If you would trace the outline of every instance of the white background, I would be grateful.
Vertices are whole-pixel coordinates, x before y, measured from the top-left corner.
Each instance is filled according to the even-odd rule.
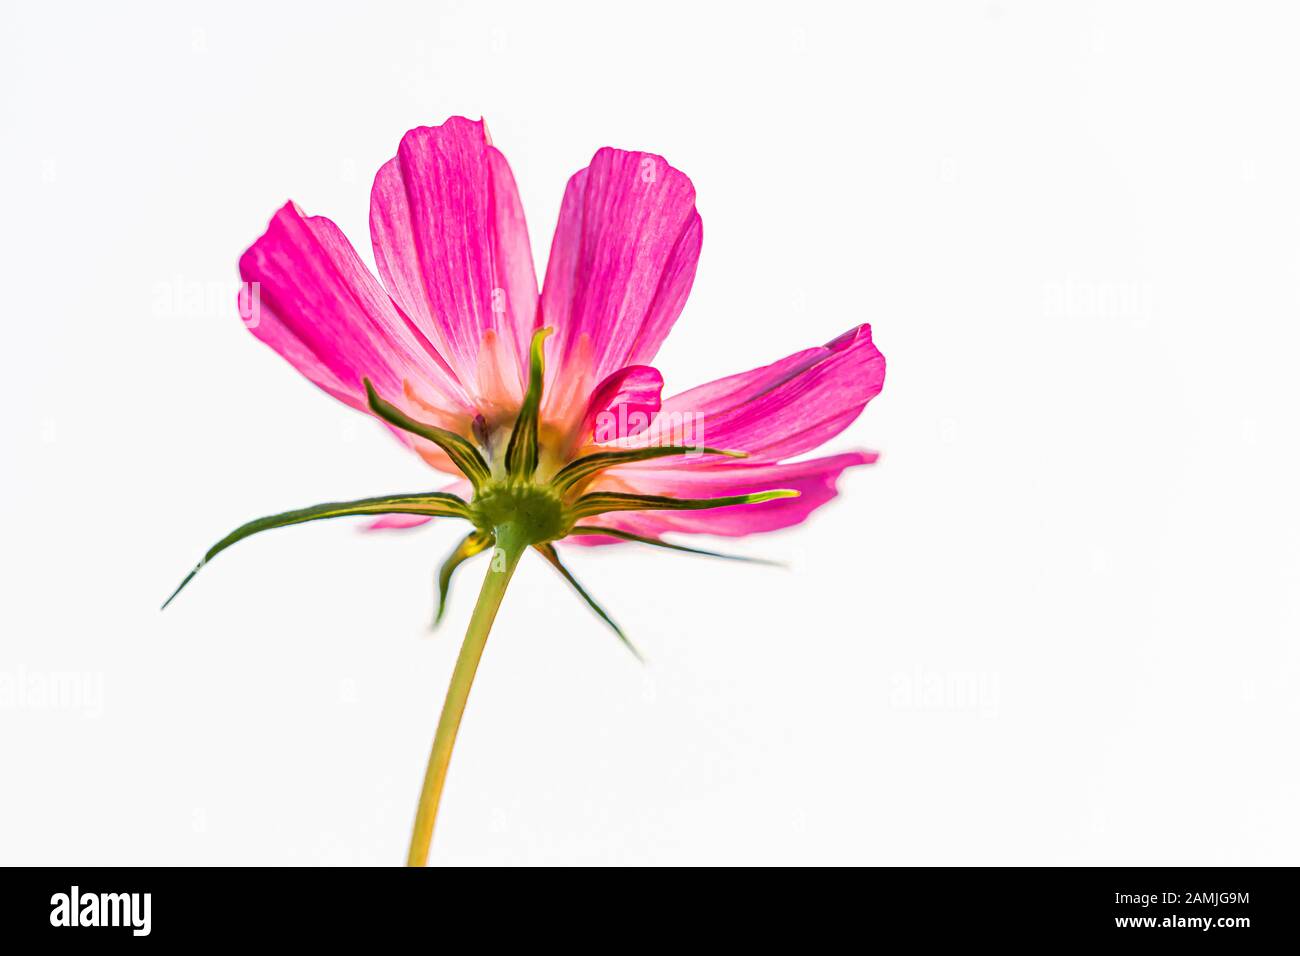
[[[694,178],[707,235],[694,295],[658,360],[671,392],[784,355],[869,320],[890,365],[884,394],[826,450],[880,448],[881,464],[845,475],[842,497],[803,527],[737,546],[792,563],[785,572],[627,548],[578,553],[570,563],[650,657],[642,669],[538,560],[525,559],[488,646],[454,759],[433,853],[437,863],[1295,864],[1300,843],[1296,768],[1300,376],[1296,18],[1288,5],[964,3],[960,4],[356,4],[69,5],[6,5],[0,21],[0,250],[4,303],[0,862],[58,864],[401,863],[434,724],[483,565],[465,568],[444,630],[428,636],[432,572],[454,541],[452,527],[367,537],[341,521],[265,534],[221,556],[164,615],[157,605],[208,544],[245,519],[315,502],[429,487],[429,472],[372,423],[322,395],[243,329],[234,306],[237,258],[286,197],[338,221],[368,260],[369,181],[406,129],[457,114],[485,115],[520,184],[541,272],[564,182],[602,144],[659,151]]]

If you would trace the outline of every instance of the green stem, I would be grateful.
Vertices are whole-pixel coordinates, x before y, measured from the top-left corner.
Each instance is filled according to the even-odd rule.
[[[518,527],[507,523],[496,529],[496,545],[454,669],[434,739],[417,811],[407,862],[408,866],[426,866],[439,803],[455,740],[476,671],[492,625],[503,598],[508,583],[528,542]]]

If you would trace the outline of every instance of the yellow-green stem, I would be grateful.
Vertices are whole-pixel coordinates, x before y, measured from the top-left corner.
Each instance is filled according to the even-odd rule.
[[[439,803],[458,730],[476,671],[492,625],[509,581],[527,543],[521,531],[513,525],[504,525],[496,529],[496,546],[455,666],[435,735],[418,806],[407,862],[408,866],[426,866]]]

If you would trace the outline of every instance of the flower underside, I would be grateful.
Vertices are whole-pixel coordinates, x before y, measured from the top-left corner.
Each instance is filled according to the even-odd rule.
[[[678,552],[748,560],[666,541],[664,535],[741,536],[795,526],[837,495],[836,481],[846,469],[873,463],[878,455],[864,450],[805,458],[848,427],[883,387],[885,362],[863,323],[820,345],[663,397],[664,375],[651,363],[686,303],[696,272],[704,230],[689,177],[654,153],[601,148],[566,184],[543,279],[540,284],[514,175],[482,122],[453,116],[440,126],[411,129],[375,177],[370,196],[371,270],[335,223],[286,202],[240,259],[239,315],[252,334],[330,396],[379,420],[429,467],[461,477],[445,489],[323,504],[261,518],[238,527],[208,550],[165,605],[218,553],[262,530],[334,517],[374,515],[370,529],[412,527],[436,518],[458,518],[469,526],[437,574],[437,622],[442,618],[451,582],[462,563],[492,553],[455,662],[431,749],[412,832],[408,864],[425,865],[451,754],[479,661],[513,573],[530,547],[549,563],[635,654],[625,635],[562,562],[556,546],[640,543]]]
[[[555,450],[543,448],[540,418],[545,368],[544,343],[551,330],[545,327],[534,332],[529,349],[528,385],[517,415],[508,424],[489,431],[476,421],[472,437],[415,420],[379,395],[368,378],[364,381],[369,407],[375,415],[396,428],[432,442],[445,453],[474,489],[469,500],[444,492],[389,495],[346,502],[327,503],[257,519],[239,527],[212,546],[162,606],[166,607],[208,562],[235,543],[260,531],[327,518],[364,515],[408,515],[459,518],[474,526],[443,564],[438,575],[439,604],[434,624],[442,619],[451,578],[460,564],[508,537],[512,545],[531,546],[555,567],[600,618],[636,653],[619,627],[577,581],[561,561],[552,542],[574,535],[597,535],[638,542],[686,553],[741,560],[758,560],[678,545],[616,529],[576,522],[610,513],[634,511],[693,511],[756,503],[799,496],[799,491],[781,489],[711,498],[686,498],[585,490],[597,476],[612,467],[656,458],[695,454],[745,458],[746,452],[681,445],[669,445],[603,450],[572,458],[558,467],[538,467],[542,459],[555,459]]]

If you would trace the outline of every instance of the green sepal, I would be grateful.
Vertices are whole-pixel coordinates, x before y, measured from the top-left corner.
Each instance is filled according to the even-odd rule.
[[[185,578],[162,606],[164,610],[204,566],[218,554],[239,541],[262,531],[321,519],[362,515],[411,514],[435,517],[457,517],[469,519],[470,513],[467,504],[457,496],[445,493],[429,493],[385,496],[346,502],[327,503],[256,519],[237,528],[210,548],[203,558]]]
[[[799,497],[799,491],[781,489],[733,496],[697,499],[604,492],[591,493],[580,497],[566,513],[573,520],[611,512],[630,511],[677,510],[704,510],[735,505],[760,503],[781,498]]]
[[[513,476],[526,479],[531,478],[537,467],[539,442],[538,429],[545,370],[543,346],[545,338],[551,334],[551,328],[541,328],[534,332],[531,340],[529,378],[527,390],[507,447],[505,462],[508,473]]]
[[[743,458],[748,456],[744,452],[682,446],[658,446],[644,448],[594,453],[572,461],[559,471],[550,482],[561,494],[579,482],[605,469],[619,465],[656,458],[693,453]]]
[[[457,547],[448,557],[440,568],[438,578],[438,604],[432,627],[437,627],[444,616],[451,579],[460,564],[491,546],[494,541],[493,535],[480,531],[474,531],[461,541]]]
[[[643,656],[618,625],[608,614],[590,595],[562,563],[553,545],[548,542],[535,545],[536,550],[562,575],[587,604],[614,632],[626,647],[640,662],[645,663]]]
[[[379,417],[400,429],[427,439],[443,450],[478,491],[490,478],[490,468],[474,444],[464,437],[448,430],[416,421],[378,395],[368,377],[362,380],[366,389],[369,407]]]
[[[613,528],[592,526],[582,526],[571,528],[570,535],[592,535],[607,536],[685,553],[734,561],[777,567],[786,567],[785,563],[768,559],[702,549],[671,543],[655,538],[639,535]]]

